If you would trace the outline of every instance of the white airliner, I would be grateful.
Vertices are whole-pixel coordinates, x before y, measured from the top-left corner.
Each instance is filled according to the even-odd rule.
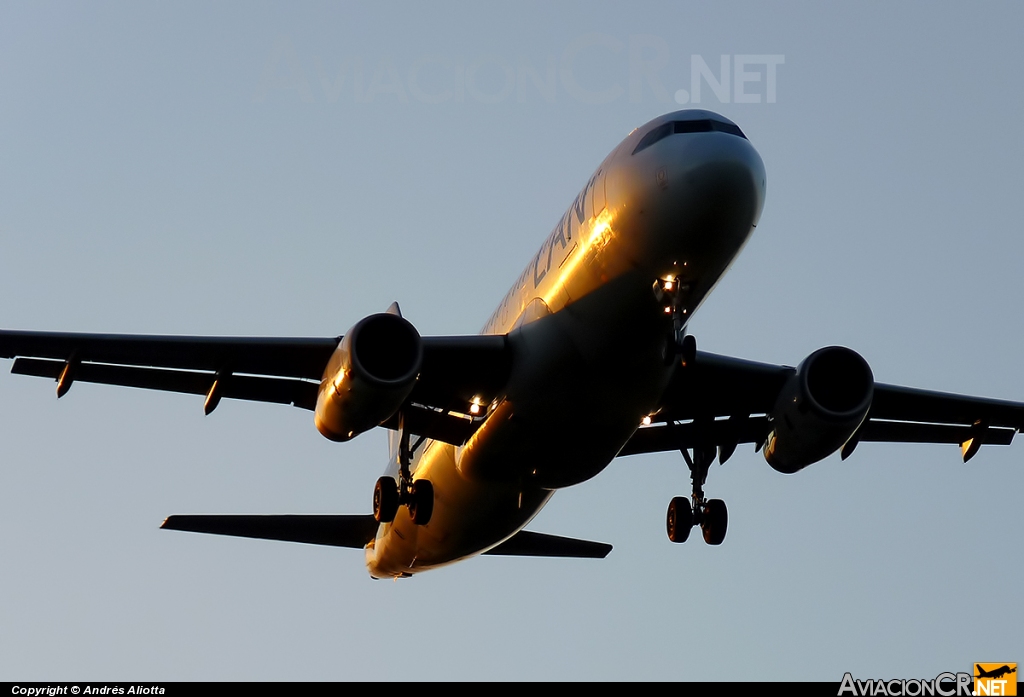
[[[757,363],[697,351],[686,325],[755,230],[765,201],[766,177],[762,159],[737,125],[711,111],[687,110],[661,116],[633,132],[603,160],[477,336],[421,337],[397,306],[359,321],[342,337],[316,339],[137,336],[0,331],[0,357],[16,358],[11,372],[55,379],[59,398],[78,380],[204,395],[207,414],[225,398],[275,402],[312,410],[317,430],[331,440],[346,441],[378,425],[391,430],[391,462],[373,491],[373,515],[277,516],[171,515],[163,528],[365,549],[366,567],[374,578],[404,577],[480,554],[605,557],[611,546],[523,530],[556,490],[586,481],[619,456],[678,449],[692,474],[692,496],[672,498],[667,513],[667,536],[682,543],[696,525],[708,544],[721,544],[727,531],[727,506],[703,493],[710,463],[727,460],[740,443],[753,443],[774,470],[792,474],[839,450],[845,460],[862,440],[960,444],[965,462],[984,444],[1008,444],[1024,424],[1024,404],[932,392],[876,383],[867,362],[850,348],[832,346],[815,351],[795,368]]]

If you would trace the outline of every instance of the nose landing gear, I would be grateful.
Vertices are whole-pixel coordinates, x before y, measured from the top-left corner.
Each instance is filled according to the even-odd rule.
[[[706,481],[709,466],[715,460],[716,452],[713,448],[694,448],[692,457],[686,449],[680,450],[691,472],[692,492],[689,500],[684,497],[674,497],[670,503],[666,519],[666,526],[669,539],[673,542],[682,543],[688,539],[692,527],[701,526],[705,543],[712,545],[720,545],[724,540],[726,534],[728,519],[727,509],[724,501],[717,499],[705,499],[703,486]]]
[[[714,446],[692,447],[693,455],[685,448],[681,448],[681,452],[690,470],[692,485],[691,498],[676,497],[671,500],[666,517],[666,526],[668,537],[672,542],[681,543],[687,541],[692,527],[700,526],[706,543],[713,545],[720,545],[725,538],[728,521],[727,507],[722,500],[705,498],[703,487],[707,477],[709,467],[719,454]],[[671,319],[671,328],[666,337],[662,354],[666,365],[677,364],[681,370],[693,366],[697,358],[697,347],[695,338],[686,332],[688,317],[687,305],[691,290],[690,284],[685,282],[676,275],[655,279],[652,288],[655,299],[662,308],[666,317]],[[732,454],[735,444],[730,448],[724,448],[720,456],[723,462]]]
[[[665,314],[671,318],[672,328],[666,338],[662,353],[665,365],[670,365],[678,359],[684,367],[693,363],[696,357],[696,342],[693,336],[686,334],[687,315],[686,300],[690,291],[690,284],[681,282],[676,276],[655,280],[652,288],[656,301],[663,307]]]
[[[413,451],[423,441],[418,439],[416,446],[410,448],[409,435],[404,426],[404,416],[399,414],[399,481],[390,476],[381,476],[376,483],[373,496],[373,514],[378,523],[390,523],[395,519],[399,506],[406,505],[413,523],[417,525],[426,525],[432,517],[434,498],[433,486],[429,480],[423,479],[413,480],[410,469]]]

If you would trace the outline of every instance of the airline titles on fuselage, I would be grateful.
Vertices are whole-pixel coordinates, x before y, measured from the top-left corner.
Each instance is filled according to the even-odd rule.
[[[484,334],[504,331],[510,321],[515,319],[532,298],[547,276],[556,260],[555,268],[561,268],[569,257],[578,247],[579,231],[586,221],[599,212],[594,204],[594,189],[602,173],[600,168],[590,179],[560,220],[485,325]]]

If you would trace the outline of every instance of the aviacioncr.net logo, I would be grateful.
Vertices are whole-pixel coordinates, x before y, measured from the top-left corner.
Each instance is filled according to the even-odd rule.
[[[972,677],[970,673],[962,672],[942,672],[932,680],[920,679],[897,679],[885,680],[877,679],[857,680],[848,671],[843,677],[837,697],[848,695],[855,697],[972,697],[971,681]]]
[[[1011,697],[1017,695],[1017,663],[974,663],[974,671],[975,687],[973,695],[986,697],[990,696]]]

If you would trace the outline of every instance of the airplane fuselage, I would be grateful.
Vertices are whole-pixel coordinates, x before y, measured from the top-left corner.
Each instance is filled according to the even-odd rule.
[[[508,334],[513,356],[512,373],[503,394],[486,406],[487,418],[463,447],[428,440],[416,451],[412,477],[433,482],[435,509],[428,525],[415,525],[404,507],[391,524],[382,524],[366,551],[367,570],[376,578],[400,577],[445,565],[490,549],[524,528],[556,490],[590,479],[608,465],[649,413],[654,412],[678,362],[663,358],[673,325],[651,288],[658,278],[673,278],[685,290],[678,301],[690,318],[738,255],[758,222],[765,198],[765,168],[756,150],[732,123],[711,112],[685,111],[663,116],[634,131],[602,162],[485,325],[483,334]],[[387,473],[397,474],[397,463],[392,463]]]

